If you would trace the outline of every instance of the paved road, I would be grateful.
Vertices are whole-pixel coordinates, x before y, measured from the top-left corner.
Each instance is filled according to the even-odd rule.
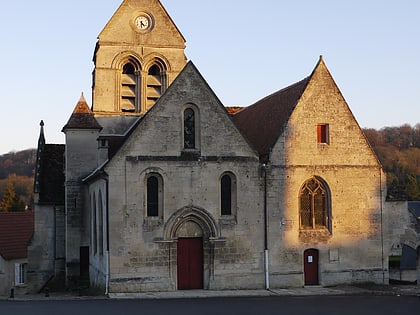
[[[96,300],[32,301],[0,301],[0,315],[21,315],[25,314],[36,315],[109,315],[123,315],[127,314],[134,315],[139,314],[146,315],[150,314],[157,315],[220,315],[224,314],[235,315],[261,315],[270,314],[299,315],[325,314],[332,315],[352,315],[379,314],[383,315],[412,314],[419,314],[420,308],[420,298],[407,296],[314,296],[300,297],[280,296],[275,297],[225,298],[184,299],[122,300]]]

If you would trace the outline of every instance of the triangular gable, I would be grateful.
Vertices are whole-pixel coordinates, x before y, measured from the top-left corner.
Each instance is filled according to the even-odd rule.
[[[336,115],[340,118],[341,117],[343,124],[352,125],[356,127],[357,133],[352,133],[353,138],[360,137],[362,145],[369,147],[370,154],[369,154],[363,158],[360,156],[361,159],[372,157],[375,161],[376,164],[381,165],[380,161],[370,144],[346,101],[334,79],[326,65],[321,54],[318,62],[310,76],[309,81],[299,101],[303,103],[307,102],[307,98],[316,93],[326,99],[321,102],[325,102],[326,106],[330,105],[332,111],[328,114],[329,116]],[[341,114],[337,114],[338,106],[343,106]],[[313,109],[318,113],[318,110]],[[309,102],[313,104],[315,102]],[[356,146],[356,143],[352,145]]]
[[[193,104],[198,107],[200,117],[201,143],[200,148],[202,156],[232,155],[256,158],[257,154],[240,132],[232,120],[228,112],[206,82],[192,62],[190,60],[172,84],[149,111],[132,127],[136,130],[131,130],[128,137],[120,151],[130,150],[129,154],[136,155],[146,155],[152,152],[157,156],[179,156],[182,148],[182,127],[181,120],[183,109],[187,104]],[[128,151],[121,154],[128,154]]]
[[[99,42],[113,42],[128,43],[166,47],[174,47],[185,48],[185,39],[159,0],[124,0],[98,36]],[[152,18],[153,27],[151,32],[137,32],[135,26],[135,19],[142,14],[146,14]],[[170,36],[167,34],[173,34]]]

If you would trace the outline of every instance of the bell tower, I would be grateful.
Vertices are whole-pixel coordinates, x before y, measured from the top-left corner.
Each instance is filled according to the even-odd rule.
[[[93,78],[93,112],[95,116],[110,116],[141,115],[151,108],[156,101],[173,81],[186,64],[185,49],[185,40],[180,32],[162,5],[159,0],[124,0],[99,35],[93,58],[94,65]]]

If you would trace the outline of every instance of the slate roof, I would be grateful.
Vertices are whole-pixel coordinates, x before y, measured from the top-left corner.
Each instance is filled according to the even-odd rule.
[[[37,162],[37,173],[35,185],[37,194],[39,192],[39,199],[38,203],[43,204],[64,204],[65,187],[64,186],[65,181],[64,166],[64,161],[65,145],[61,144],[45,144],[40,153],[40,158]]]
[[[420,201],[409,201],[408,204],[408,208],[411,213],[418,219],[420,219]]]
[[[64,170],[65,154],[65,144],[46,144],[44,134],[44,122],[41,120],[40,127],[40,134],[38,142],[37,157],[35,168],[34,189],[34,193],[38,193],[38,204],[64,204],[64,196],[65,192],[64,188],[65,178]]]
[[[27,257],[27,248],[34,232],[34,211],[28,211],[26,212],[4,212],[0,213],[0,254],[5,260],[9,260],[25,258]]]
[[[303,80],[287,87],[264,98],[252,105],[243,109],[232,116],[234,121],[242,133],[251,143],[260,155],[260,159],[267,159],[272,148],[283,131],[290,116],[303,93],[311,77],[308,77]]]
[[[96,120],[93,113],[90,109],[85,99],[83,94],[82,94],[75,108],[66,125],[64,126],[62,131],[64,132],[68,129],[102,129],[101,125]]]

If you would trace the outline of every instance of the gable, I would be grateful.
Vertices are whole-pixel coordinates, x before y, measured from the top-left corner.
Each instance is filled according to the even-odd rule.
[[[366,139],[354,116],[322,59],[321,58],[312,74],[306,87],[288,121],[284,134],[285,139],[284,148],[279,147],[272,151],[280,151],[285,150],[288,161],[294,164],[311,165],[327,164],[356,165],[380,165],[379,161]],[[328,127],[328,143],[319,143],[317,127],[323,125]]]
[[[172,84],[157,102],[138,123],[138,124],[115,157],[122,155],[143,156],[166,156],[179,157],[183,150],[183,112],[188,107],[196,108],[199,133],[199,153],[203,156],[244,156],[256,159],[257,155],[234,124],[228,112],[215,95],[193,64],[189,62]]]
[[[175,25],[162,5],[159,0],[125,0],[120,6],[101,32],[98,37],[101,42],[130,43],[136,45],[143,45],[163,47],[172,47],[185,48],[185,39]],[[136,19],[144,15],[150,18],[150,26],[149,31],[138,29]]]

